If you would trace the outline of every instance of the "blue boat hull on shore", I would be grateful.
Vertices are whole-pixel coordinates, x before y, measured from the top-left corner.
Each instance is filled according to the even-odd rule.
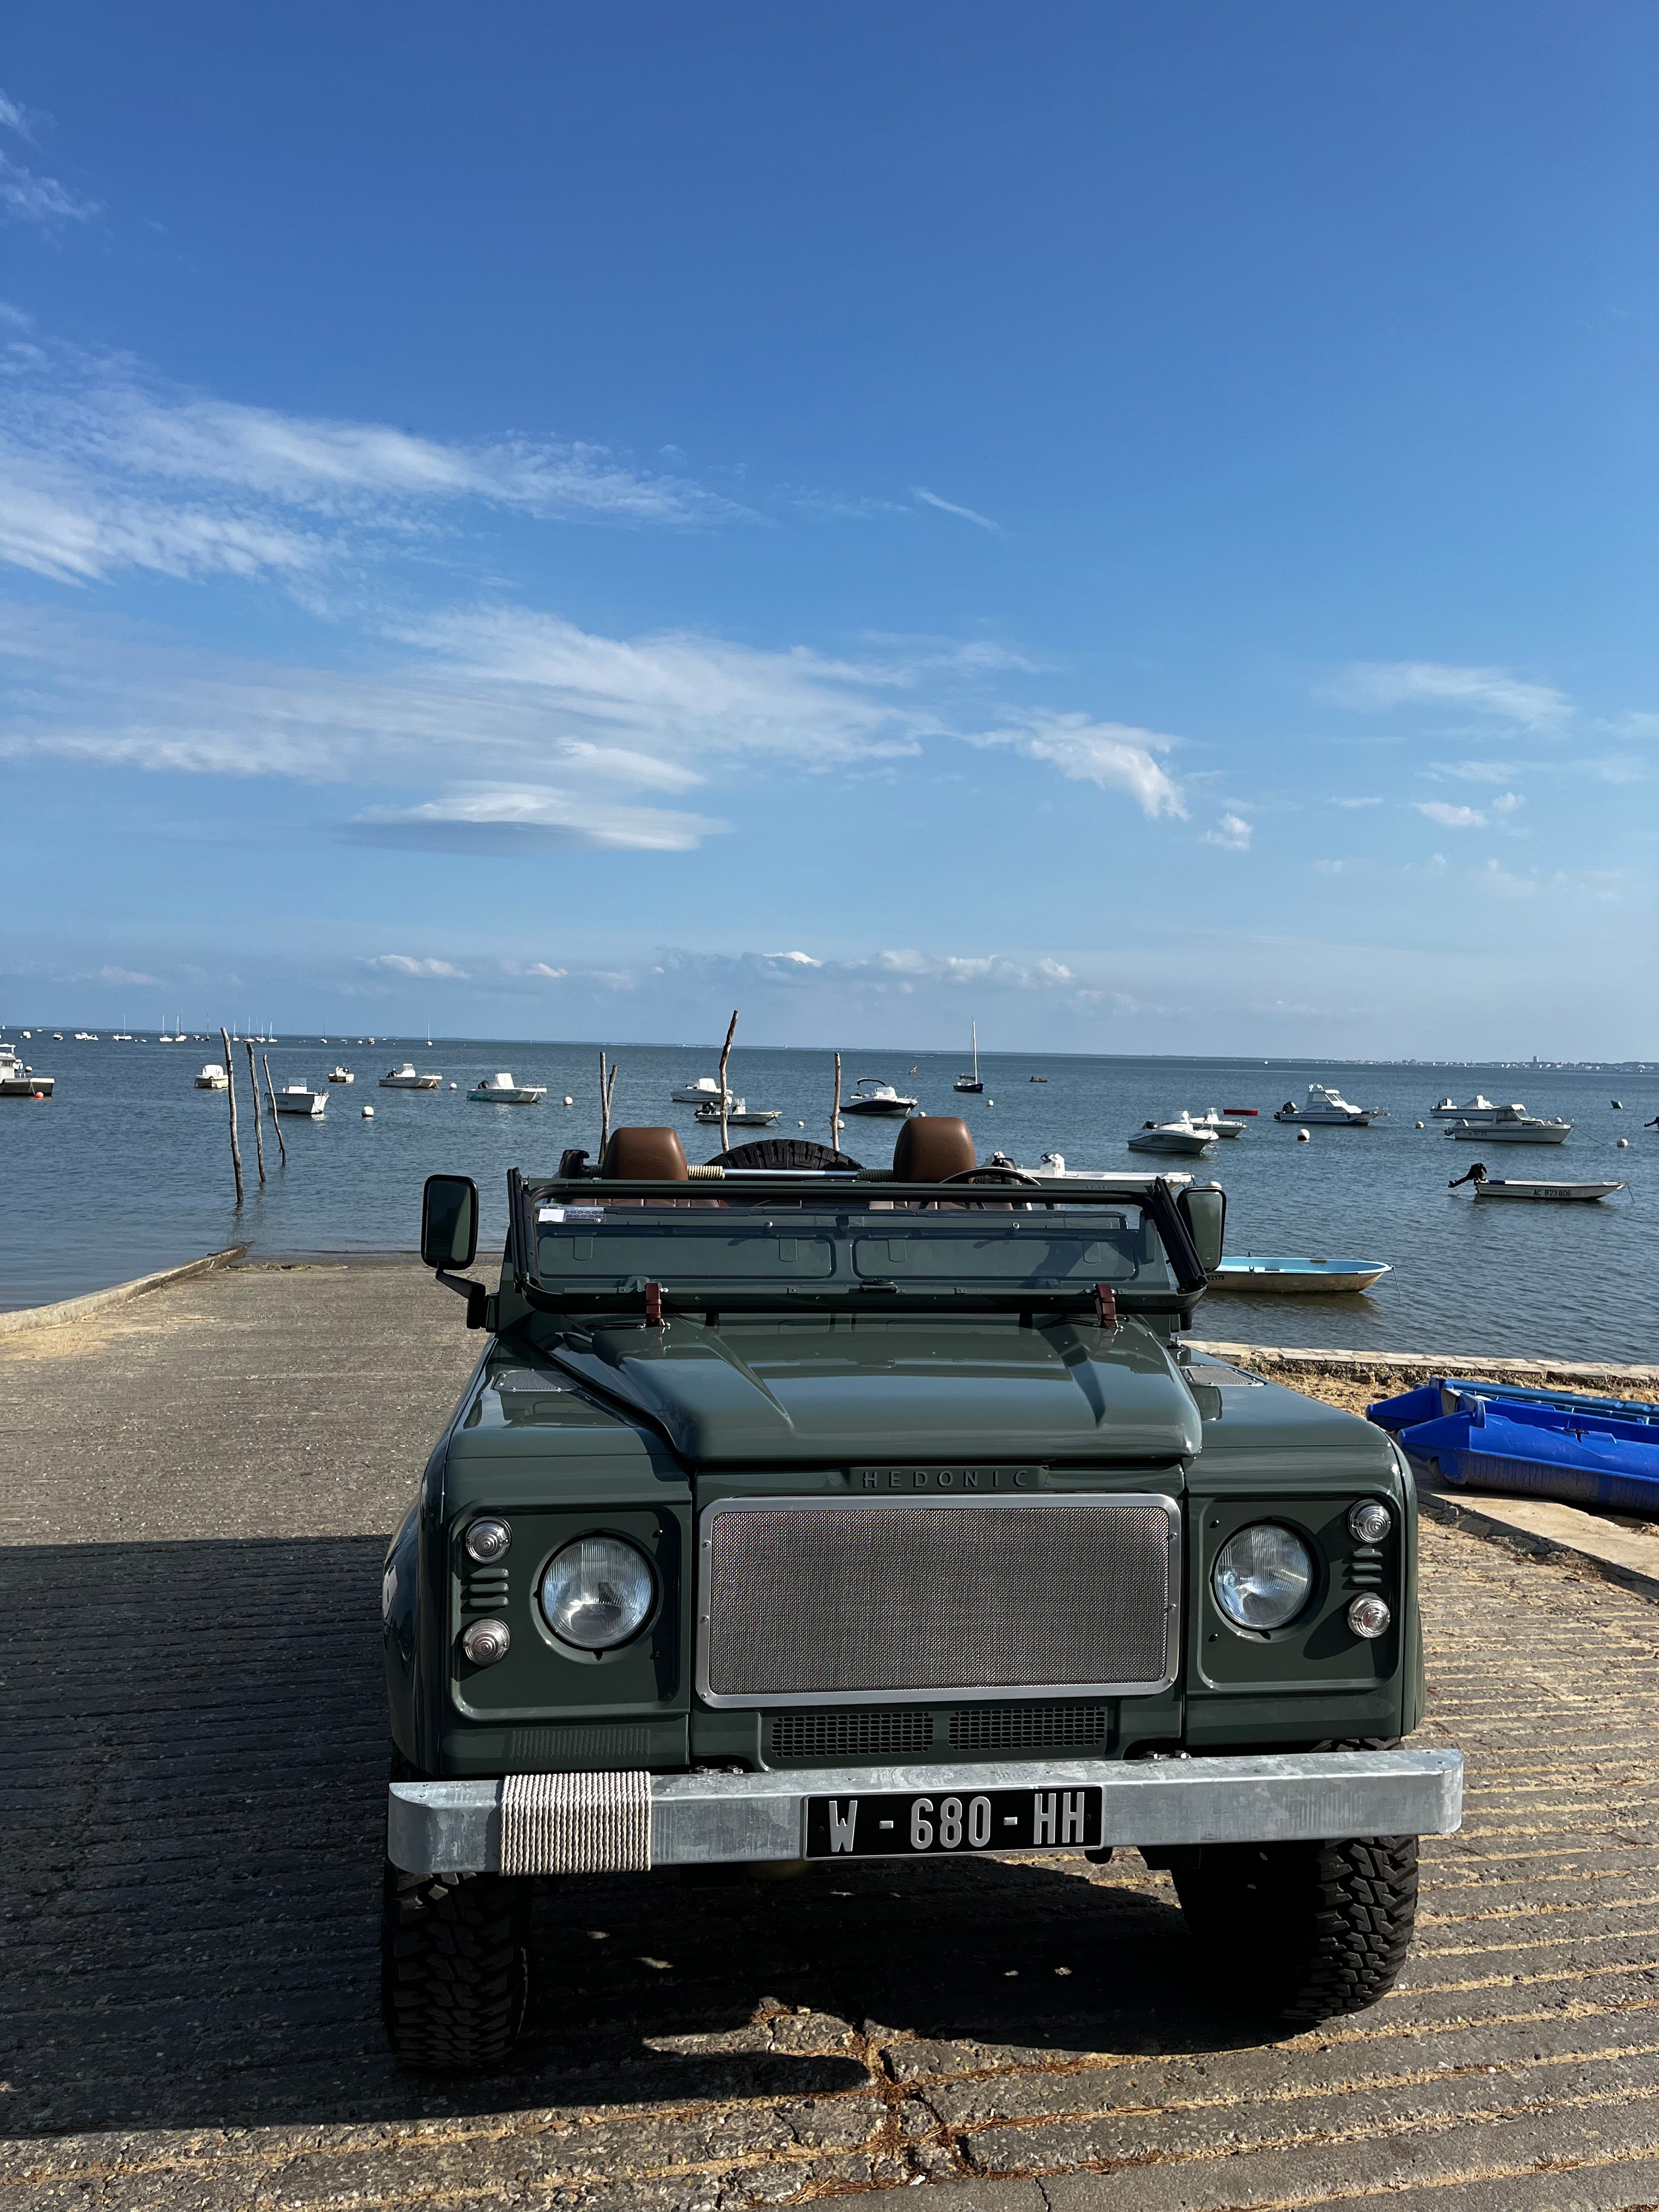
[[[1649,1423],[1659,1427],[1659,1404],[1524,1385],[1438,1376],[1425,1386],[1372,1404],[1367,1409],[1367,1419],[1396,1436],[1407,1427],[1455,1413],[1461,1400],[1480,1398],[1502,1404],[1531,1405],[1583,1415],[1598,1421],[1605,1419]]]
[[[1460,1395],[1454,1411],[1402,1426],[1398,1441],[1413,1459],[1428,1465],[1448,1485],[1505,1494],[1539,1497],[1581,1506],[1659,1515],[1659,1426],[1645,1419],[1626,1419],[1576,1408]]]

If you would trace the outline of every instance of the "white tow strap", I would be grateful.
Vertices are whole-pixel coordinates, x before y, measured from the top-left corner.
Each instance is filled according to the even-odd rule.
[[[516,1775],[504,1778],[501,1814],[501,1872],[511,1875],[638,1872],[650,1869],[650,1776],[643,1771]]]

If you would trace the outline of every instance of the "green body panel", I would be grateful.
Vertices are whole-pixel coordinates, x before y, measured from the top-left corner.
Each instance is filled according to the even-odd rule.
[[[526,1771],[684,1767],[691,1760],[800,1767],[849,1764],[844,1746],[817,1753],[770,1712],[707,1710],[694,1695],[696,1513],[720,1498],[789,1493],[862,1497],[1144,1490],[1176,1498],[1185,1516],[1182,1648],[1178,1680],[1158,1695],[1053,1706],[1052,1747],[1115,1758],[1156,1749],[1222,1753],[1401,1736],[1419,1723],[1423,1698],[1414,1498],[1387,1437],[1361,1419],[1212,1364],[1183,1365],[1153,1318],[1107,1329],[1075,1322],[884,1316],[674,1320],[667,1328],[573,1326],[528,1310],[505,1289],[493,1308],[498,1331],[425,1471],[417,1500],[389,1550],[382,1596],[392,1736],[422,1772],[464,1777]],[[535,1600],[540,1572],[562,1542],[598,1530],[629,1537],[655,1562],[662,1595],[653,1620],[631,1644],[599,1659],[571,1651],[546,1630]],[[1235,1529],[1265,1518],[1295,1528],[1321,1561],[1316,1595],[1293,1626],[1268,1636],[1237,1631],[1218,1610],[1210,1575],[1217,1551]],[[906,1763],[998,1755],[990,1711],[966,1704],[903,1717]],[[507,1520],[514,1537],[503,1566],[483,1574],[466,1563],[459,1538],[480,1513]],[[482,1670],[460,1656],[462,1628],[486,1614],[510,1626],[509,1656]],[[1358,1589],[1376,1589],[1394,1610],[1394,1626],[1373,1644],[1347,1631],[1345,1608]],[[1346,1513],[1363,1497],[1388,1502],[1395,1527],[1371,1557],[1348,1534]]]

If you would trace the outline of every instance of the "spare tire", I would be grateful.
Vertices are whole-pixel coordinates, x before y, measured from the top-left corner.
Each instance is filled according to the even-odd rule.
[[[803,1139],[769,1137],[737,1146],[716,1155],[708,1164],[737,1169],[861,1170],[862,1164],[836,1149]]]

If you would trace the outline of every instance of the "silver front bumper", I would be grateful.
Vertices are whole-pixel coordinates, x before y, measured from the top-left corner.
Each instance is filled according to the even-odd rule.
[[[507,1867],[515,1872],[604,1871],[625,1866],[792,1862],[805,1856],[807,1797],[911,1794],[933,1797],[1006,1789],[1103,1789],[1103,1844],[1150,1847],[1454,1832],[1461,1824],[1463,1760],[1455,1750],[1402,1750],[1118,1761],[1065,1760],[607,1778],[648,1817],[648,1848],[617,1856],[608,1809],[574,1807],[562,1823],[558,1860],[526,1853],[515,1836],[511,1791],[520,1787],[556,1789],[564,1778],[398,1783],[389,1785],[387,1854],[394,1864],[412,1874],[502,1870],[505,1808]]]

